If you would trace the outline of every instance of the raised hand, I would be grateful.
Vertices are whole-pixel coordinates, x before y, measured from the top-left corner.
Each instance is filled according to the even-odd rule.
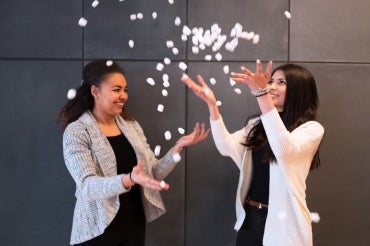
[[[158,181],[152,178],[151,178],[144,173],[142,171],[142,164],[139,162],[133,169],[130,177],[132,182],[134,183],[150,189],[157,190],[168,190],[169,188],[169,184],[165,183],[162,182],[162,187],[161,185],[161,181]]]
[[[264,88],[267,86],[271,76],[272,68],[272,63],[273,62],[269,61],[266,67],[265,73],[262,72],[262,65],[260,60],[257,60],[256,65],[256,72],[254,73],[244,66],[241,67],[243,73],[237,73],[233,72],[231,73],[233,81],[239,82],[245,84],[252,90],[256,90],[260,88]]]
[[[203,122],[202,124],[196,123],[194,127],[193,132],[187,135],[181,137],[176,143],[175,147],[177,146],[181,148],[184,147],[190,146],[198,143],[199,142],[204,140],[209,134],[210,130],[209,127],[206,131],[205,126],[205,125]]]

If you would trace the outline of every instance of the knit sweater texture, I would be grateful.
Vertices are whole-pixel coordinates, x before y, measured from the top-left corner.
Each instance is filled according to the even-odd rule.
[[[312,231],[310,213],[306,203],[306,181],[309,171],[312,159],[318,148],[324,133],[324,128],[316,121],[308,121],[290,132],[286,128],[279,115],[278,110],[274,109],[258,118],[255,118],[249,121],[245,127],[233,133],[229,133],[221,117],[217,120],[211,120],[211,125],[212,133],[217,149],[222,155],[231,157],[240,170],[236,199],[236,221],[234,229],[238,231],[242,225],[245,218],[245,212],[243,205],[250,185],[252,168],[252,159],[251,150],[249,150],[241,143],[245,142],[245,138],[254,125],[261,120],[265,130],[272,150],[277,160],[276,162],[270,164],[269,205],[263,241],[263,245],[270,246],[312,246]]]
[[[108,140],[99,127],[94,117],[90,111],[86,111],[78,120],[69,124],[65,130],[63,136],[63,151],[65,163],[68,170],[76,184],[76,202],[74,211],[71,237],[70,241],[71,245],[83,242],[102,234],[107,226],[109,225],[117,213],[120,205],[119,200],[119,195],[130,190],[124,187],[121,180],[123,174],[117,176],[117,167],[116,158],[112,148]],[[156,158],[149,145],[141,127],[137,121],[126,121],[120,116],[116,116],[116,122],[120,130],[126,137],[134,149],[138,161],[143,164],[143,172],[150,177],[160,180],[164,179],[176,166],[176,162],[171,151],[167,152],[160,160]],[[147,222],[153,221],[165,213],[165,208],[159,191],[143,188],[141,189],[143,205]]]

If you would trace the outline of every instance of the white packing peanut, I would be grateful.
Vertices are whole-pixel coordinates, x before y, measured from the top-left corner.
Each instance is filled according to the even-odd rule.
[[[99,3],[99,1],[98,0],[94,0],[91,5],[93,8],[97,7]]]
[[[159,156],[160,155],[161,147],[160,145],[156,145],[154,151],[155,156]]]
[[[128,44],[130,48],[133,48],[135,44],[133,40],[129,40]]]
[[[234,90],[237,94],[241,94],[241,90],[239,88],[235,88]]]
[[[165,137],[166,140],[170,140],[171,138],[171,132],[169,131],[167,131],[164,133]]]
[[[167,48],[171,48],[174,47],[174,42],[171,40],[167,40],[166,43]]]
[[[73,89],[69,89],[67,93],[67,98],[70,100],[74,99],[76,95],[76,90],[72,88]]]
[[[162,94],[164,97],[168,96],[168,91],[166,89],[162,89]]]
[[[156,68],[158,71],[162,71],[164,67],[165,66],[161,63],[157,63]]]
[[[146,79],[146,81],[147,83],[153,86],[155,85],[155,82],[153,78],[149,77]]]
[[[210,83],[213,85],[217,84],[216,83],[216,79],[212,77],[211,79],[210,77]]]
[[[165,188],[166,184],[163,180],[160,182],[160,184],[161,188]]]
[[[229,73],[229,66],[227,65],[226,64],[223,68],[224,73],[227,74]]]
[[[182,128],[180,127],[179,126],[178,131],[180,134],[184,134],[185,132],[186,131]]]
[[[186,63],[182,62],[179,63],[179,68],[184,71],[188,68],[187,67]]]
[[[158,17],[157,12],[152,12],[152,17],[153,19],[157,19],[157,15]]]
[[[284,15],[285,15],[287,19],[291,19],[291,13],[290,12],[286,10],[284,13]]]
[[[175,46],[172,50],[173,54],[177,55],[179,52],[179,51]]]
[[[157,111],[162,112],[163,112],[164,108],[165,107],[161,104],[158,104],[157,109]]]
[[[165,57],[164,60],[164,64],[169,65],[171,64],[171,59],[167,57]]]
[[[222,102],[217,100],[216,103],[217,106],[221,106],[222,104]]]
[[[179,153],[173,153],[172,156],[175,162],[177,162],[181,161],[181,157]]]
[[[108,66],[108,67],[113,65],[113,61],[111,60],[107,60],[106,62],[106,66]]]
[[[258,35],[260,34],[255,34],[253,38],[253,44],[255,44],[259,43],[260,36]]]
[[[174,23],[176,26],[180,26],[181,24],[181,18],[177,16],[175,19]]]
[[[88,21],[86,21],[88,20],[83,17],[81,17],[78,22],[78,25],[82,27],[85,27],[86,26]]]

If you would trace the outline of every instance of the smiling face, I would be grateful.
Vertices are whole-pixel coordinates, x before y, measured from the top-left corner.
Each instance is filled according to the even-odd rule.
[[[275,71],[271,78],[269,82],[270,88],[271,86],[270,94],[272,99],[275,106],[279,112],[283,112],[284,108],[285,97],[286,93],[287,83],[284,72],[282,70],[278,70],[276,71]]]
[[[128,99],[127,88],[127,83],[125,77],[120,73],[114,73],[107,76],[105,80],[101,83],[99,87],[93,86],[91,88],[91,92],[94,98],[94,107],[93,111],[104,117],[113,117],[121,113],[125,104]]]

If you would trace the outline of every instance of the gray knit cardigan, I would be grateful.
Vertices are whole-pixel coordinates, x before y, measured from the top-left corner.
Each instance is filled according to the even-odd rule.
[[[122,175],[117,175],[117,167],[115,155],[106,137],[100,129],[95,119],[90,111],[83,114],[78,120],[69,124],[65,130],[63,136],[63,153],[66,166],[76,184],[76,202],[74,212],[72,230],[70,244],[75,244],[83,242],[102,234],[107,226],[111,223],[119,208],[119,195],[129,191],[123,185],[121,181]],[[137,121],[126,121],[120,116],[116,116],[116,121],[119,128],[131,144],[135,151],[137,158],[143,165],[143,172],[149,176],[161,181],[173,170],[176,165],[175,158],[170,150],[165,156],[158,161],[148,144],[142,129]],[[142,188],[142,200],[147,222],[151,222],[165,213],[165,208],[159,191]]]

